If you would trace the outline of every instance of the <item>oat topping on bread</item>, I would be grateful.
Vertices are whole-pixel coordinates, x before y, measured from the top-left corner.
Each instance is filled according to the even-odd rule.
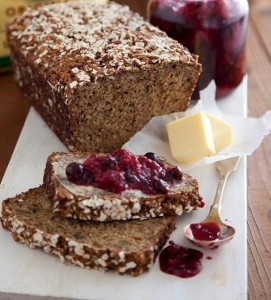
[[[38,188],[32,189],[13,198],[3,201],[1,222],[4,229],[10,231],[15,241],[26,244],[32,248],[38,248],[44,251],[58,256],[62,262],[66,261],[78,266],[88,268],[104,271],[115,271],[121,274],[129,274],[135,276],[149,270],[152,266],[158,254],[175,228],[175,224],[176,218],[172,216],[141,221],[116,222],[98,222],[74,220],[58,216],[52,212],[48,194],[45,187],[42,186]]]
[[[95,4],[85,1],[62,3],[43,7],[36,11],[29,9],[14,24],[9,27],[10,35],[10,41],[20,39],[21,52],[27,57],[33,56],[34,64],[39,66],[44,71],[50,68],[51,72],[46,73],[50,84],[59,91],[64,89],[66,102],[73,99],[67,96],[78,86],[83,86],[90,82],[95,82],[100,78],[110,75],[113,81],[113,76],[117,73],[124,70],[143,69],[153,64],[175,62],[183,60],[188,64],[193,64],[195,60],[186,49],[176,41],[170,38],[162,31],[148,23],[138,14],[131,12],[128,6],[123,6],[113,2],[106,4]],[[65,73],[61,71],[65,66]],[[52,57],[52,61],[47,59]]]
[[[167,215],[180,215],[184,212],[189,212],[203,206],[203,202],[199,192],[198,182],[187,174],[183,174],[183,178],[180,184],[175,185],[170,188],[169,192],[165,194],[161,193],[154,195],[145,194],[137,190],[128,190],[124,191],[120,194],[110,192],[90,186],[83,186],[75,184],[69,181],[65,172],[67,165],[72,162],[84,162],[87,158],[89,154],[75,153],[68,153],[59,152],[51,154],[47,161],[44,178],[44,184],[47,186],[51,199],[53,211],[63,216],[76,219],[102,221],[138,219],[144,219],[157,217],[161,217]]]

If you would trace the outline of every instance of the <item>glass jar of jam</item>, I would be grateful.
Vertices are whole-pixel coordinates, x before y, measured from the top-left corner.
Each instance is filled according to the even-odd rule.
[[[199,95],[199,91],[205,88],[213,78],[217,86],[216,97],[219,98],[225,96],[241,83],[246,70],[245,55],[245,46],[246,32],[248,13],[248,4],[247,0],[150,0],[148,8],[148,15],[151,23],[167,33],[171,37],[177,40],[189,49],[190,52],[199,55],[199,61],[202,65],[203,71],[199,78],[198,83],[192,98],[196,99]]]

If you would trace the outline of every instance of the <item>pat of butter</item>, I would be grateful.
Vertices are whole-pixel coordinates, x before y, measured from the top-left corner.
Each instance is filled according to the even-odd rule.
[[[202,159],[206,156],[209,156],[215,154],[215,148],[212,131],[211,123],[208,117],[202,112],[199,112],[194,114],[186,116],[180,119],[171,122],[167,124],[167,128],[170,146],[173,158],[178,161],[182,163],[192,163]]]
[[[213,138],[216,152],[217,152],[230,145],[233,141],[233,131],[231,125],[218,118],[211,114],[207,112],[205,112],[205,114],[209,119],[211,123]]]
[[[233,140],[233,131],[231,125],[211,114],[207,112],[197,112],[199,113],[192,114],[178,120],[173,121],[167,124],[168,136],[172,155],[174,159],[182,163],[192,163],[214,154],[231,144]]]

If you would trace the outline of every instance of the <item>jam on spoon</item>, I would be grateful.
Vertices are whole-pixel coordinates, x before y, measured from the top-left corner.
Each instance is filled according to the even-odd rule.
[[[204,222],[202,223],[194,223],[190,225],[190,228],[195,239],[199,240],[208,241],[212,241],[220,238],[220,236],[221,230],[220,232],[220,227],[217,223],[211,222]]]

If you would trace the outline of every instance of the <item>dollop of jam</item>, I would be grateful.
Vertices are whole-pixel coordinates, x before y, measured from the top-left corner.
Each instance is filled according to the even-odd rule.
[[[159,258],[160,268],[163,272],[183,278],[187,278],[192,277],[200,273],[202,269],[201,261],[203,257],[203,253],[197,250],[189,248],[184,247],[176,244],[172,241],[170,241],[168,246],[161,251]]]
[[[190,228],[195,239],[203,241],[213,241],[220,238],[220,228],[219,224],[212,222],[206,222],[202,223],[198,223],[192,224],[191,223]]]
[[[83,164],[74,162],[69,164],[66,168],[66,173],[68,180],[78,185],[89,185],[115,193],[120,193],[127,189],[139,190],[146,194],[151,194],[168,193],[172,185],[181,183],[183,174],[178,166],[167,167],[155,153],[149,152],[144,155],[135,155],[124,149],[118,149],[106,154],[91,154]]]

